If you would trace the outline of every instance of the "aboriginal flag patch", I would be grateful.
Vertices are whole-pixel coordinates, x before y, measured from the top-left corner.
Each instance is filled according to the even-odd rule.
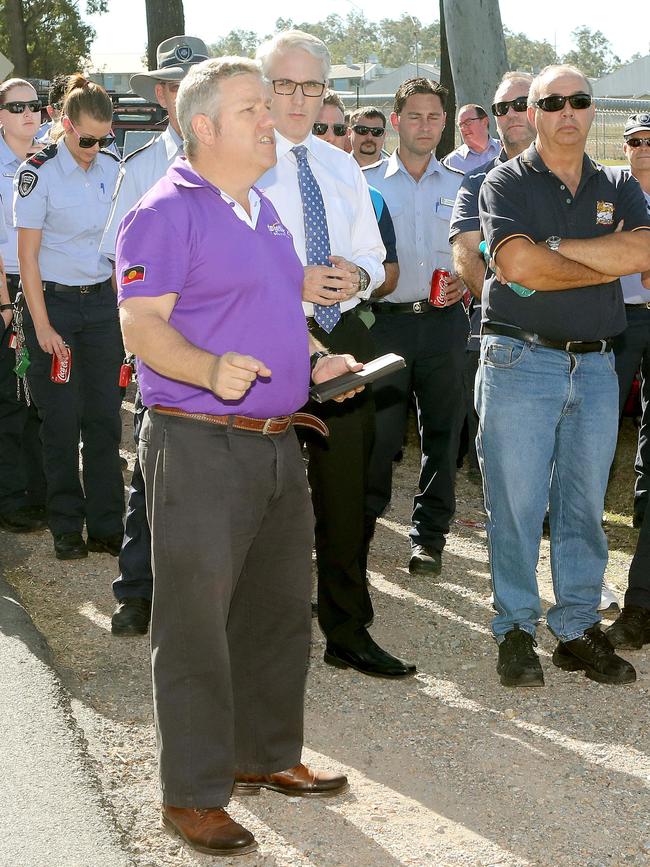
[[[121,285],[126,286],[138,281],[143,281],[145,278],[145,273],[146,271],[145,266],[140,265],[136,265],[125,269],[122,274]]]

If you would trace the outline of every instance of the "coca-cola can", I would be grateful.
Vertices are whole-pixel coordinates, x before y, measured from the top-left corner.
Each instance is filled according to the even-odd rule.
[[[72,358],[71,357],[71,351],[68,345],[64,343],[65,351],[65,355],[64,360],[60,360],[56,353],[53,353],[50,377],[52,382],[59,384],[64,384],[68,382],[70,378]]]
[[[132,377],[133,370],[131,365],[127,363],[123,363],[120,368],[119,380],[118,384],[120,388],[126,388],[130,384]]]
[[[451,277],[451,273],[444,269],[435,269],[432,276],[429,299],[429,303],[437,307],[442,307],[446,306],[446,294],[447,284]]]

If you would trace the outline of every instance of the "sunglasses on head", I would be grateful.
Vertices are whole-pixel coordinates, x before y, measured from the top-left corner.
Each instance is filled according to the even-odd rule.
[[[505,116],[511,107],[512,107],[515,112],[523,112],[527,110],[528,101],[526,96],[521,96],[511,100],[498,102],[493,104],[491,108],[493,115],[497,117]]]
[[[88,149],[97,145],[101,148],[108,148],[115,140],[115,136],[112,132],[99,138],[88,136],[83,136],[79,134],[71,120],[67,118],[71,128],[77,137],[79,146],[84,149]]]
[[[584,93],[577,93],[569,96],[551,95],[541,98],[535,103],[537,107],[546,112],[556,112],[562,110],[568,100],[571,107],[576,110],[585,109],[591,106],[592,102],[592,95]]]
[[[635,148],[646,147],[650,148],[650,138],[640,138],[634,137],[626,140],[626,142],[631,148]]]
[[[373,137],[378,138],[385,134],[385,128],[381,127],[371,127],[357,124],[352,127],[353,131],[362,136],[366,135],[370,133]]]
[[[322,136],[326,134],[330,125],[335,136],[340,137],[346,135],[347,125],[344,123],[337,123],[329,124],[325,122],[315,122],[313,125],[313,133],[318,136]]]
[[[0,105],[0,109],[4,109],[14,114],[22,114],[27,107],[31,113],[41,112],[42,102],[39,100],[34,100],[32,101],[14,101],[5,103]]]

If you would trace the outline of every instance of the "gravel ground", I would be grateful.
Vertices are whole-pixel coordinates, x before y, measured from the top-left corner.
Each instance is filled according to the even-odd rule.
[[[495,674],[496,648],[489,634],[490,590],[480,490],[459,471],[457,518],[445,550],[442,576],[435,580],[408,576],[408,522],[419,453],[412,441],[396,470],[394,499],[389,514],[382,520],[369,558],[376,613],[372,634],[381,645],[419,665],[416,679],[392,683],[329,667],[322,662],[324,640],[315,627],[307,689],[305,762],[348,773],[352,791],[339,799],[310,802],[269,793],[233,801],[229,810],[259,838],[260,853],[230,861],[197,854],[160,828],[147,638],[117,639],[109,634],[115,559],[91,553],[87,561],[60,563],[54,559],[48,533],[22,537],[0,534],[0,552],[8,577],[51,647],[57,670],[70,692],[73,715],[86,740],[86,751],[127,851],[137,867],[222,863],[298,867],[389,867],[396,865],[545,865],[553,867],[650,864],[650,819],[646,799],[650,782],[650,735],[647,710],[650,687],[649,650],[628,653],[639,673],[636,685],[609,688],[552,667],[550,657],[555,641],[542,625],[538,635],[547,684],[543,690],[518,691],[501,688]],[[606,518],[611,547],[608,579],[622,597],[636,534],[631,529],[631,468],[634,431],[625,421]],[[545,604],[551,601],[548,542],[542,542],[540,584]]]

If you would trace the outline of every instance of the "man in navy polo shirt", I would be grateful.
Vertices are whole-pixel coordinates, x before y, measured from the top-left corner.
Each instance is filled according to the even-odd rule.
[[[543,686],[543,671],[534,650],[534,636],[541,613],[536,571],[545,508],[549,504],[551,536],[551,567],[556,602],[547,613],[548,627],[559,640],[552,661],[563,670],[583,670],[589,678],[605,683],[625,683],[635,680],[634,668],[618,656],[599,626],[598,605],[608,549],[601,522],[608,473],[617,440],[618,390],[610,339],[626,326],[619,276],[650,269],[650,222],[638,181],[592,161],[583,151],[594,114],[590,84],[576,67],[551,65],[534,78],[528,97],[528,117],[537,130],[536,140],[523,154],[492,170],[483,183],[479,199],[481,227],[495,266],[487,275],[483,296],[482,350],[476,388],[479,419],[478,448],[482,466],[495,608],[493,631],[499,645],[498,673],[505,686]],[[535,291],[524,298],[508,286],[509,281]]]
[[[324,431],[321,421],[295,412],[306,402],[310,368],[309,348],[319,347],[308,334],[301,305],[303,271],[291,238],[272,205],[251,185],[276,159],[273,126],[259,70],[250,59],[209,59],[189,71],[178,92],[177,109],[188,161],[180,157],[122,221],[117,244],[119,299],[125,345],[136,354],[143,402],[149,409],[139,437],[151,533],[154,588],[151,629],[153,687],[163,805],[163,822],[196,849],[215,855],[239,855],[256,848],[254,837],[224,812],[231,795],[257,794],[264,787],[293,797],[336,795],[348,789],[346,777],[313,772],[300,763],[303,732],[303,699],[310,638],[312,511],[299,446],[291,424],[305,423]],[[354,358],[313,353],[312,376],[319,382],[355,367]]]

